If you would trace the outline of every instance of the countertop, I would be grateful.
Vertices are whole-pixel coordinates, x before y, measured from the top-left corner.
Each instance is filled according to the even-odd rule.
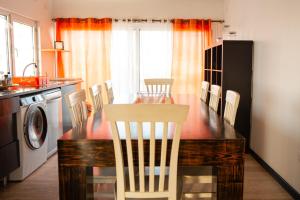
[[[21,96],[30,94],[44,91],[52,89],[64,87],[65,86],[77,84],[82,82],[82,80],[75,80],[73,81],[55,81],[50,83],[50,84],[43,86],[38,86],[34,87],[30,86],[18,86],[12,87],[7,90],[0,91],[0,100],[3,99],[5,99],[17,96]]]

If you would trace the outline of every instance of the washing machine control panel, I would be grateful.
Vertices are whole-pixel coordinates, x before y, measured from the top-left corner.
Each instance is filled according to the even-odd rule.
[[[34,95],[23,97],[21,98],[20,101],[21,106],[31,105],[30,104],[41,102],[46,100],[45,99],[43,96],[44,95],[39,94],[35,95]]]

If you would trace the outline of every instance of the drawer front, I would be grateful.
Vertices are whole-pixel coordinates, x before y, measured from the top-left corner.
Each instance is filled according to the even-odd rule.
[[[14,97],[16,98],[12,98],[0,100],[0,148],[12,142],[17,140],[17,113],[20,109],[19,101],[19,97]]]
[[[19,97],[15,97],[11,98],[5,99],[0,100],[0,117],[12,114],[13,113],[17,113],[20,109],[20,104]]]
[[[19,157],[19,146],[18,141],[15,141],[3,147],[0,147],[0,164],[1,162],[0,169],[0,178],[9,175],[9,174],[20,166]]]
[[[18,140],[17,135],[17,126],[16,117],[16,113],[14,114],[12,114],[0,117],[0,148],[8,144],[17,140]]]

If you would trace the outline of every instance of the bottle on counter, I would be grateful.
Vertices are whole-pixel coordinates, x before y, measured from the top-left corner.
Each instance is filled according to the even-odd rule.
[[[4,78],[1,82],[3,87],[4,86],[7,86],[8,85],[7,81],[8,79],[8,75],[6,74],[5,73]]]
[[[4,80],[4,72],[2,71],[0,71],[0,81]]]
[[[7,85],[12,85],[12,77],[9,71],[7,74]]]

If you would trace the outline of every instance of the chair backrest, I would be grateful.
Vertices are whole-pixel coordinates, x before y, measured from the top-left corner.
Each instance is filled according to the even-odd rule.
[[[112,105],[105,105],[104,110],[106,117],[111,124],[115,155],[117,178],[117,199],[122,200],[126,198],[163,198],[176,199],[178,154],[181,131],[181,127],[187,116],[188,112],[189,106],[185,105],[165,104],[133,104],[129,105],[116,104]],[[120,139],[120,135],[126,136],[126,152],[128,164],[129,180],[129,192],[125,188],[124,162],[122,148]],[[167,156],[167,148],[168,132],[175,130],[172,132],[173,138],[169,166],[169,177],[167,190],[165,188],[165,183]],[[145,188],[145,176],[144,151],[149,151],[149,188]],[[160,170],[158,187],[155,187],[155,176],[154,172],[156,163],[160,162]],[[133,158],[138,158],[139,179],[135,180],[134,165]],[[160,158],[156,158],[155,142],[161,139]],[[132,138],[137,138],[138,152],[133,152],[132,143]],[[144,139],[151,142],[149,142],[150,149],[144,147]],[[121,130],[120,125],[116,123],[124,122]],[[176,128],[174,130],[174,125],[170,126],[169,122],[173,122]],[[136,182],[139,182],[139,186],[137,190],[136,186]],[[133,153],[139,154],[135,157]],[[148,123],[146,127],[144,122]]]
[[[209,106],[211,108],[215,111],[217,112],[218,111],[219,99],[220,101],[221,87],[218,85],[211,85]]]
[[[112,84],[111,80],[107,80],[106,82],[105,80],[105,84],[106,92],[107,96],[108,104],[112,104],[114,100],[114,96],[113,91]]]
[[[81,124],[85,121],[87,120],[88,116],[86,101],[86,97],[85,90],[81,90],[79,91],[73,92],[66,95],[65,94],[65,98],[70,114],[73,128]]]
[[[201,90],[200,99],[205,102],[206,102],[207,98],[207,96],[209,88],[209,82],[205,81],[202,81]]]
[[[144,79],[144,82],[147,89],[148,94],[158,94],[165,93],[171,95],[171,91],[173,83],[173,79]]]
[[[224,120],[229,122],[233,127],[235,123],[235,121],[236,115],[240,99],[240,97],[239,93],[235,92],[236,91],[227,90],[226,95],[226,101],[224,115]]]
[[[101,112],[102,108],[103,108],[102,93],[101,85],[93,85],[93,86],[89,88],[90,96],[92,100],[93,106],[94,113],[95,112]]]

